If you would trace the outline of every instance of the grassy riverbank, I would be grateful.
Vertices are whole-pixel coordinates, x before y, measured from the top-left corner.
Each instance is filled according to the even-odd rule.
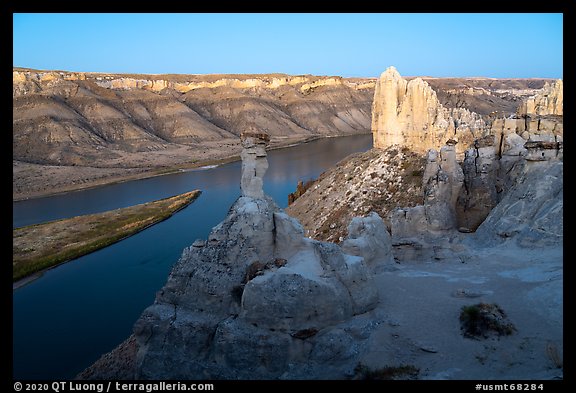
[[[102,248],[136,233],[148,227],[166,219],[195,200],[201,192],[197,190],[159,200],[125,208],[94,214],[86,215],[13,229],[13,281],[19,280],[45,269],[76,258]]]

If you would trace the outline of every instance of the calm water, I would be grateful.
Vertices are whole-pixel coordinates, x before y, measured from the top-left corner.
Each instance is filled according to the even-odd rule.
[[[153,302],[155,294],[164,284],[171,267],[178,259],[183,249],[199,238],[206,238],[211,228],[220,222],[239,195],[240,161],[210,169],[192,171],[118,184],[51,197],[13,203],[13,226],[17,227],[62,218],[119,208],[163,198],[195,189],[202,189],[202,194],[195,202],[167,220],[113,245],[60,266],[47,272],[39,279],[13,292],[13,351],[14,379],[70,379],[130,335],[134,323],[144,309]],[[294,191],[297,182],[314,178],[346,156],[354,152],[369,150],[373,144],[371,135],[323,139],[287,149],[270,151],[268,155],[269,167],[264,180],[264,190],[282,207],[286,207],[288,193]]]

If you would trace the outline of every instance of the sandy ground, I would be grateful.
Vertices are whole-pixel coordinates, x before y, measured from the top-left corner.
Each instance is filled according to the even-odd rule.
[[[361,362],[372,368],[409,364],[420,368],[419,379],[512,379],[516,380],[559,379],[563,378],[562,360],[563,338],[563,254],[562,247],[534,250],[523,249],[508,245],[490,249],[476,249],[463,260],[457,257],[451,259],[397,264],[376,276],[380,294],[380,304],[375,312],[383,321],[370,337],[370,349]],[[459,318],[461,307],[481,302],[498,304],[517,328],[516,334],[479,340],[464,338],[461,332]]]

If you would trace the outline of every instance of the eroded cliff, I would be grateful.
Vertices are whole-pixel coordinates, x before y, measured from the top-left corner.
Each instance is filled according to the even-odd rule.
[[[516,132],[489,134],[475,140],[466,152],[463,166],[457,159],[456,139],[448,139],[439,149],[429,148],[425,156],[398,144],[354,155],[330,170],[296,200],[289,210],[301,209],[302,216],[323,229],[315,234],[339,241],[340,245],[308,238],[300,223],[280,210],[262,191],[262,180],[267,167],[265,148],[270,137],[256,129],[243,133],[242,195],[233,205],[224,221],[213,228],[207,239],[199,239],[185,249],[153,303],[136,322],[133,335],[78,376],[89,379],[359,379],[393,372],[392,379],[562,379],[562,334],[563,150],[561,141],[526,140]],[[516,327],[499,340],[470,339],[458,326],[458,313],[471,308],[470,301],[504,305]],[[458,227],[463,217],[480,224],[475,234]],[[387,214],[386,224],[376,210]]]
[[[239,135],[244,131],[256,128],[270,135],[272,146],[286,145],[311,138],[369,132],[374,81],[370,79],[285,75],[281,74],[259,75],[128,75],[13,69],[13,132],[14,196],[47,190],[72,188],[93,182],[95,178],[110,178],[177,167],[190,167],[200,163],[238,155],[241,150]]]
[[[353,215],[373,211],[381,215],[393,232],[405,237],[406,233],[431,232],[441,228],[473,232],[515,184],[526,160],[562,160],[563,146],[562,81],[548,82],[541,80],[510,80],[506,83],[496,80],[478,87],[460,90],[459,94],[474,97],[500,96],[500,101],[494,101],[489,113],[482,115],[464,108],[447,108],[439,100],[436,90],[446,97],[455,94],[454,80],[428,79],[435,89],[421,78],[403,79],[394,67],[389,67],[380,78],[375,89],[372,126],[375,150],[353,156],[327,171],[286,210],[302,221],[308,235],[318,239],[338,241],[346,236],[346,226]],[[506,96],[502,86],[510,86]],[[510,102],[517,102],[515,107],[510,107]],[[478,101],[471,101],[479,109]],[[450,163],[450,171],[443,170]]]

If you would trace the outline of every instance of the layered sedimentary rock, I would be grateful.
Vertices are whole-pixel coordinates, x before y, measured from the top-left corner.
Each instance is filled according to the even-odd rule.
[[[298,221],[282,212],[270,198],[263,194],[259,174],[254,177],[254,165],[243,165],[242,196],[235,202],[225,220],[214,228],[206,241],[199,240],[185,250],[171,272],[166,284],[158,293],[154,304],[146,309],[133,328],[137,351],[133,375],[123,375],[122,378],[157,379],[198,379],[215,378],[234,379],[307,378],[309,374],[337,378],[353,372],[358,357],[367,344],[366,339],[350,333],[349,326],[355,326],[355,316],[368,312],[378,304],[378,294],[363,256],[345,254],[339,246],[306,238]],[[374,244],[374,249],[360,251],[374,266],[390,249],[389,238],[375,230],[385,228],[381,219],[375,216],[354,224],[357,228],[349,244]],[[253,163],[254,150],[262,149],[267,139],[264,135],[253,133],[243,135],[244,158]],[[96,379],[98,373],[84,373]],[[260,154],[258,159],[265,161],[265,155]]]
[[[131,75],[42,71],[14,68],[13,73],[13,158],[26,162],[59,165],[80,165],[119,166],[123,164],[115,162],[121,157],[129,161],[125,166],[153,166],[157,158],[148,153],[166,150],[173,151],[188,146],[192,152],[207,147],[210,142],[234,143],[240,152],[239,137],[242,132],[255,128],[265,131],[272,137],[273,143],[292,138],[306,138],[319,135],[345,135],[368,132],[370,128],[370,114],[374,80],[369,78],[318,77],[310,75],[294,76],[279,74],[249,75]],[[124,153],[146,153],[132,156]]]
[[[541,161],[546,161],[563,160],[563,142],[555,142],[533,141],[529,141],[524,144],[524,148],[526,149],[525,158],[528,161],[536,162]]]
[[[483,221],[499,200],[498,194],[503,191],[503,187],[502,182],[498,176],[500,167],[495,145],[495,139],[493,135],[488,135],[475,141],[474,146],[465,152],[465,158],[462,164],[464,177],[464,187],[459,191],[457,203],[454,204],[457,214],[458,227],[462,230],[467,231],[474,231]]]
[[[563,84],[562,80],[558,80],[553,83],[546,83],[545,86],[534,95],[524,99],[518,107],[516,113],[507,117],[495,119],[491,126],[491,133],[497,136],[497,147],[509,135],[514,133],[519,135],[525,140],[532,141],[561,142],[563,139]],[[504,153],[504,148],[500,146],[499,151],[500,154]]]
[[[268,135],[264,133],[252,132],[248,131],[241,134],[241,141],[243,148],[241,155],[242,163],[242,169],[241,186],[242,196],[246,196],[256,198],[261,198],[264,196],[263,189],[263,178],[268,167],[268,163],[266,157],[266,147],[270,139]]]
[[[408,82],[402,78],[394,67],[389,67],[380,77],[376,85],[372,110],[372,130],[374,138],[374,147],[383,148],[397,144],[418,152],[425,153],[429,148],[439,149],[446,140],[453,139],[460,142],[458,153],[463,153],[468,143],[487,132],[487,126],[481,116],[464,108],[445,108],[439,101],[436,93],[422,78],[416,78]]]
[[[439,154],[435,149],[430,149],[427,154],[427,162],[422,179],[424,196],[422,205],[395,209],[391,214],[390,218],[392,235],[396,238],[409,237],[417,234],[454,229],[456,225],[456,218],[455,203],[463,183],[464,176],[461,168],[456,161],[455,144],[451,141],[441,148]]]
[[[517,114],[521,116],[530,115],[544,116],[547,115],[556,115],[563,116],[563,81],[560,78],[553,83],[546,83],[542,90],[534,96],[527,99],[518,107]]]
[[[507,241],[513,241],[523,247],[538,247],[562,244],[563,238],[563,162],[556,159],[550,160],[527,160],[520,175],[514,185],[494,208],[477,229],[473,239],[480,244],[491,246],[500,244]]]

